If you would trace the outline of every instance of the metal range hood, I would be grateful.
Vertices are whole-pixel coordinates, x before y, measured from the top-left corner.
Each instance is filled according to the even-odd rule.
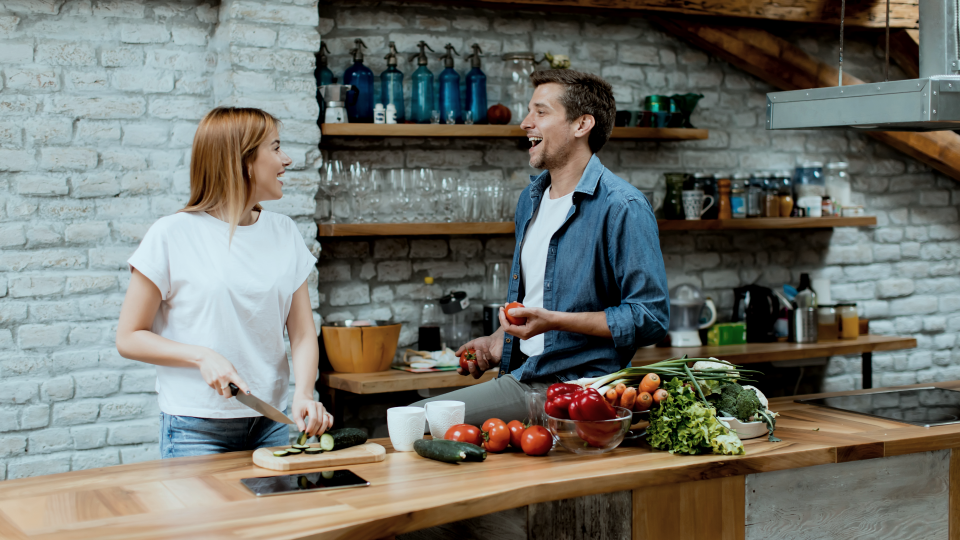
[[[888,131],[936,131],[960,129],[960,36],[960,21],[956,0],[920,0],[920,78],[917,79],[768,93],[766,127],[771,130],[790,129],[853,129]]]

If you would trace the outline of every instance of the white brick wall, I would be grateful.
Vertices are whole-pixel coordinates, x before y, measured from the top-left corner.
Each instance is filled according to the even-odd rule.
[[[290,4],[262,1],[170,4],[159,0],[71,1],[0,1],[0,399],[0,479],[46,474],[157,458],[158,421],[153,367],[120,358],[114,346],[116,321],[129,277],[124,263],[155,219],[181,209],[189,192],[189,153],[197,121],[214,105],[243,103],[261,107],[289,122],[281,134],[291,155],[297,158],[285,198],[270,207],[293,216],[315,253],[314,197],[317,187],[317,104],[314,99],[313,54],[319,43],[316,6],[309,1]],[[266,82],[252,92],[242,87],[238,71],[250,72]],[[243,68],[235,51],[242,48],[258,65]],[[274,38],[250,41],[249,35]],[[293,81],[301,91],[287,91]]]

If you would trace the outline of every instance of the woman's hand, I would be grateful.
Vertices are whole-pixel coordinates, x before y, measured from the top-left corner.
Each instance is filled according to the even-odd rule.
[[[469,372],[475,379],[479,379],[485,371],[500,364],[503,347],[503,333],[498,331],[490,336],[477,338],[465,344],[458,349],[455,354],[458,358],[466,349],[474,349],[477,357],[477,362],[469,364],[470,371]],[[460,375],[467,375],[468,373],[464,371],[462,367],[458,367],[457,370]]]
[[[502,306],[499,310],[499,318],[501,326],[505,333],[515,336],[521,339],[526,340],[556,328],[552,317],[557,313],[542,308],[530,307],[518,307],[510,309],[510,315],[514,317],[526,318],[525,324],[521,325],[513,325],[506,319],[504,309]]]
[[[204,348],[200,358],[199,365],[202,377],[207,384],[227,400],[233,397],[229,384],[232,383],[239,387],[240,391],[250,395],[250,389],[239,375],[231,362],[221,355],[212,350]]]
[[[292,416],[298,427],[301,432],[306,432],[308,436],[319,436],[332,427],[333,423],[333,416],[327,412],[322,404],[313,400],[312,397],[308,398],[300,396],[294,398],[292,405]]]

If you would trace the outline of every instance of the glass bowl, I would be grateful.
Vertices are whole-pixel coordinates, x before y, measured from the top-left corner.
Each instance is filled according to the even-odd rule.
[[[564,448],[572,453],[589,455],[605,453],[617,447],[623,440],[625,435],[629,431],[633,416],[630,410],[616,406],[617,418],[600,421],[582,421],[556,418],[548,416],[548,426],[555,439]]]

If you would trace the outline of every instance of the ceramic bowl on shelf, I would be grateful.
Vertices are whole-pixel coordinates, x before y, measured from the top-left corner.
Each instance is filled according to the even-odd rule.
[[[632,411],[621,407],[616,407],[617,418],[600,421],[582,421],[566,419],[560,419],[548,416],[548,427],[555,439],[562,447],[571,452],[584,455],[600,454],[610,451],[620,445],[630,428],[633,418]]]
[[[733,417],[718,416],[717,419],[732,430],[736,432],[738,437],[742,440],[756,438],[764,435],[768,433],[766,422],[758,421],[744,423]]]

